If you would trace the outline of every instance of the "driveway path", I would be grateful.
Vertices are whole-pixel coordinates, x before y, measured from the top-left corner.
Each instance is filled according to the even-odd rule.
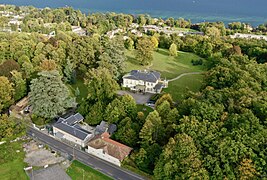
[[[184,73],[172,79],[168,80],[168,82],[171,82],[179,79],[184,76],[197,74],[201,74],[204,72],[191,72],[189,73]]]

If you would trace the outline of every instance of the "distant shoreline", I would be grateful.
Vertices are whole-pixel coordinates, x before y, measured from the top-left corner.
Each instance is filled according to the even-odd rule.
[[[231,22],[239,22],[251,24],[254,27],[267,22],[267,17],[257,16],[231,15],[207,13],[192,13],[186,12],[172,11],[160,10],[162,11],[154,10],[147,11],[143,10],[115,10],[117,9],[109,10],[100,9],[88,8],[81,8],[72,6],[74,9],[79,10],[84,13],[86,14],[91,13],[106,13],[111,12],[129,14],[135,15],[142,14],[147,14],[154,18],[159,18],[166,19],[170,17],[172,17],[176,19],[181,18],[188,20],[190,19],[192,23],[211,22],[215,22],[220,21],[225,23],[225,25],[226,25]],[[46,7],[41,5],[38,7],[38,6],[26,4],[24,5],[12,3],[7,3],[7,5],[29,6],[33,6],[37,8],[44,8]],[[52,6],[48,8],[61,8],[65,6],[60,6],[56,7]]]

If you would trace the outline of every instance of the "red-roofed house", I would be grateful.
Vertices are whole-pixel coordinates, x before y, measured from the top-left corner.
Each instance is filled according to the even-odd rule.
[[[109,133],[106,132],[102,134],[94,137],[88,144],[88,149],[86,149],[87,152],[100,158],[116,165],[120,166],[123,159],[129,155],[132,149],[132,148],[129,147],[125,145],[115,141],[109,138],[110,137]]]

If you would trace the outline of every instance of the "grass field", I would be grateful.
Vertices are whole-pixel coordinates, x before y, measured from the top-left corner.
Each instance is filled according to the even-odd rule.
[[[76,96],[76,101],[80,104],[82,100],[82,99],[87,97],[87,89],[85,85],[84,84],[84,80],[79,78],[78,77],[76,82],[77,83],[75,83],[71,85],[69,85],[70,88],[73,94]],[[75,92],[78,87],[80,93],[77,97],[75,94]]]
[[[17,142],[9,143],[10,142],[0,145],[0,179],[3,180],[17,180],[17,179],[21,180],[25,180],[29,179],[25,172],[23,168],[27,166],[27,164],[23,162],[25,154],[22,148],[22,142],[18,141]],[[19,152],[15,152],[18,150],[19,150]]]
[[[177,30],[185,32],[197,32],[199,31],[193,30],[195,29],[185,28],[173,27],[174,30]]]
[[[154,111],[152,108],[145,105],[142,105],[138,104],[137,107],[137,111],[139,112],[143,112],[145,116],[146,117],[150,112]]]
[[[176,77],[181,74],[183,73],[194,72],[200,72],[205,71],[205,66],[193,66],[190,60],[194,60],[201,59],[200,57],[192,53],[183,52],[179,51],[177,57],[175,57],[169,56],[168,50],[163,49],[159,49],[153,53],[154,60],[152,61],[152,65],[149,69],[155,70],[161,72],[161,77],[164,78],[170,79]],[[127,55],[128,59],[126,63],[126,72],[128,72],[134,69],[142,70],[143,69],[148,69],[148,67],[140,65],[138,61],[135,58],[135,52],[133,51],[127,51],[126,55]]]
[[[183,99],[183,97],[188,91],[189,90],[195,92],[199,91],[202,85],[204,75],[198,74],[194,74],[196,75],[190,75],[184,76],[179,79],[172,82],[169,82],[169,87],[163,90],[164,92],[169,93],[172,95],[173,99],[175,102]]]
[[[67,169],[67,173],[72,179],[73,180],[81,180],[84,176],[84,180],[111,180],[113,179],[103,174],[102,173],[95,170],[90,167],[83,164],[75,160],[75,161],[72,162],[71,166]]]

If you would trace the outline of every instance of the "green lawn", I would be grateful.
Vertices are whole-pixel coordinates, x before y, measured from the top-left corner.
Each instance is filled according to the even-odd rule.
[[[201,59],[200,57],[192,53],[183,52],[179,51],[177,57],[173,57],[168,55],[168,50],[163,49],[159,49],[153,53],[154,60],[152,62],[152,66],[149,68],[152,70],[156,70],[160,72],[161,72],[161,77],[164,78],[170,79],[176,77],[181,74],[183,73],[192,72],[198,72],[205,71],[205,67],[203,65],[201,66],[193,66],[190,60],[194,60]],[[127,51],[127,53],[126,54],[128,58],[126,64],[126,72],[136,69],[142,70],[143,69],[148,69],[148,67],[142,66],[139,63],[135,58],[135,52],[133,51]]]
[[[199,31],[193,30],[195,29],[185,28],[173,27],[174,30],[177,30],[185,32],[197,32]]]
[[[142,105],[138,104],[137,107],[137,111],[139,112],[143,112],[145,116],[146,117],[150,112],[154,111],[152,108],[145,105]]]
[[[204,75],[198,74],[194,74],[196,75],[190,75],[184,76],[177,80],[170,82],[169,83],[169,87],[163,90],[164,92],[169,93],[172,95],[174,101],[178,101],[183,99],[183,97],[188,91],[189,90],[195,92],[199,91],[202,85]]]
[[[72,92],[76,97],[76,100],[79,103],[81,103],[82,99],[87,97],[87,89],[85,85],[84,84],[84,80],[79,78],[78,77],[76,82],[77,83],[75,83],[71,85],[69,85],[70,88]],[[78,87],[80,93],[79,96],[76,96],[75,94],[75,92]]]
[[[97,171],[88,166],[85,165],[75,160],[75,161],[72,162],[71,166],[67,169],[67,173],[72,179],[73,180],[80,180],[84,178],[86,180],[112,180],[112,178],[105,175],[100,172]]]
[[[29,179],[25,172],[23,168],[28,166],[27,165],[27,164],[23,162],[25,154],[22,147],[22,142],[20,141],[11,143],[8,142],[4,144],[0,145],[0,179],[3,180],[14,180],[18,179],[21,180],[25,180]],[[16,152],[18,150],[21,152]]]

